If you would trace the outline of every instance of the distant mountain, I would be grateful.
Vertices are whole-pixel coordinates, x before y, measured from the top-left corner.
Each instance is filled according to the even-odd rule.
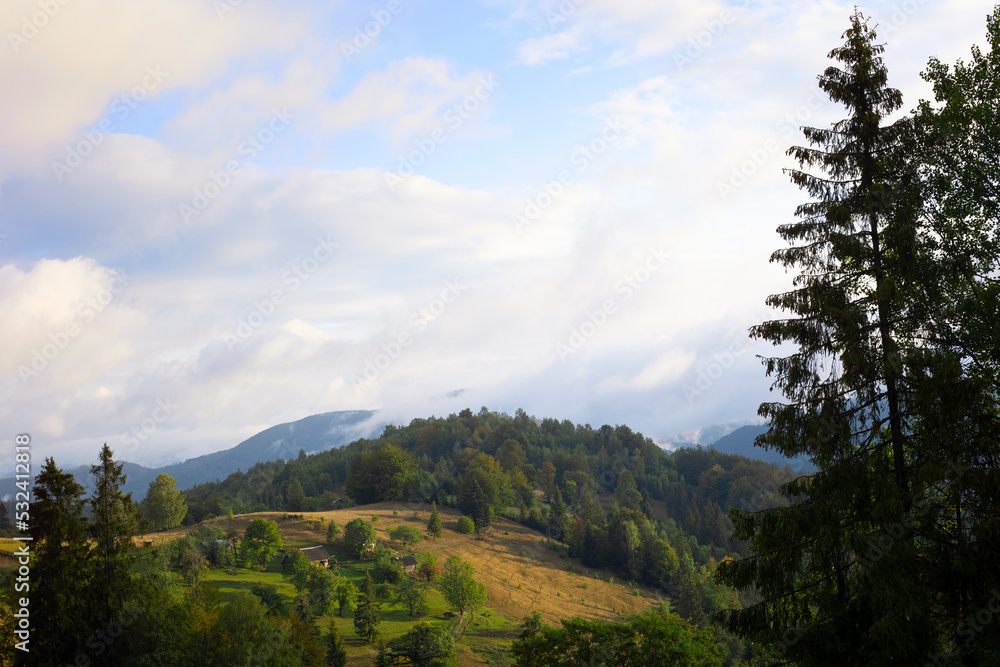
[[[769,426],[765,425],[747,425],[739,428],[711,443],[711,447],[721,452],[731,454],[739,454],[748,458],[761,460],[782,465],[789,465],[793,471],[799,472],[814,471],[816,467],[804,456],[788,458],[773,450],[768,450],[754,446],[755,438],[767,432]]]
[[[383,424],[365,424],[376,412],[356,410],[331,412],[309,416],[297,421],[271,427],[247,439],[233,448],[194,458],[179,463],[157,468],[149,468],[129,462],[124,463],[123,471],[126,476],[125,492],[132,492],[135,499],[140,500],[144,497],[150,483],[161,473],[166,473],[175,478],[179,489],[186,489],[199,484],[223,479],[237,470],[246,471],[256,463],[296,457],[300,449],[313,453],[343,446],[361,438],[376,436],[382,432]],[[91,494],[93,481],[89,471],[90,465],[68,470]],[[14,489],[14,478],[0,479],[0,489]]]

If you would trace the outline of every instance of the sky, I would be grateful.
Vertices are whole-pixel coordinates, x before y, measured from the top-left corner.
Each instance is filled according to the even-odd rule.
[[[758,404],[774,398],[757,356],[782,352],[747,338],[747,327],[775,315],[763,305],[767,295],[789,289],[793,275],[767,261],[782,242],[774,232],[806,197],[783,176],[787,147],[801,142],[800,125],[828,126],[843,114],[816,86],[854,11],[852,2],[673,0],[399,0],[338,2],[297,0],[5,0],[0,6],[0,302],[0,451],[13,469],[15,434],[30,433],[33,462],[51,455],[63,467],[92,462],[105,441],[125,460],[157,466],[230,447],[271,425],[326,411],[377,408],[379,421],[399,423],[481,407],[592,424],[626,424],[662,444],[710,440],[720,426],[756,422]],[[861,4],[885,44],[890,84],[904,91],[904,112],[933,95],[919,75],[931,55],[952,64],[984,40],[990,4],[963,0],[902,0]]]

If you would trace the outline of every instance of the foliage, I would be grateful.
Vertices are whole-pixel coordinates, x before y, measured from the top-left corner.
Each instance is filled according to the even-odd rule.
[[[974,51],[974,62],[951,73],[933,59],[929,73],[942,110],[923,104],[918,120],[906,117],[890,122],[902,105],[902,94],[888,86],[882,44],[857,10],[840,46],[829,54],[837,62],[820,77],[821,89],[847,109],[847,117],[828,129],[803,128],[809,146],[789,149],[800,167],[789,171],[792,180],[814,199],[796,208],[798,220],[777,229],[789,247],[775,252],[771,260],[799,271],[790,292],[769,297],[768,304],[789,314],[752,328],[751,335],[779,346],[798,345],[789,356],[764,359],[765,369],[787,401],[761,404],[759,414],[770,420],[770,429],[757,443],[789,455],[806,454],[820,468],[816,474],[787,483],[781,491],[792,502],[786,507],[732,513],[736,538],[749,542],[751,556],[721,564],[716,579],[740,590],[756,591],[762,598],[748,608],[723,612],[716,617],[730,630],[762,644],[783,646],[783,658],[812,665],[875,664],[923,664],[927,657],[950,651],[964,664],[974,664],[999,647],[990,631],[964,638],[962,622],[989,603],[990,588],[1000,584],[995,508],[997,481],[997,257],[996,174],[1000,11],[990,17],[991,56]]]
[[[374,644],[379,636],[378,628],[381,618],[381,604],[376,597],[374,583],[370,573],[366,571],[365,576],[358,600],[358,604],[354,614],[354,624],[355,634],[360,638],[370,644]]]
[[[114,462],[112,450],[105,444],[100,451],[98,463],[90,468],[95,479],[94,490],[90,500],[92,520],[88,531],[92,539],[92,551],[95,561],[90,618],[100,627],[107,627],[124,612],[126,604],[140,591],[140,582],[134,571],[138,559],[133,537],[139,533],[139,516],[131,495],[122,492],[126,477],[122,472],[123,464]],[[107,662],[114,664],[121,646],[112,644],[108,649]]]
[[[83,515],[83,487],[75,482],[72,475],[59,470],[52,458],[47,458],[35,480],[30,528],[33,545],[34,559],[31,565],[31,621],[38,636],[47,638],[46,642],[35,642],[29,647],[40,664],[49,663],[58,664],[83,646],[89,632],[86,621],[89,616],[88,594],[92,559],[86,533],[87,525]]]
[[[348,656],[341,637],[339,629],[333,619],[330,619],[327,633],[324,638],[327,650],[326,657],[326,664],[330,667],[346,667]]]
[[[179,560],[178,568],[183,579],[192,585],[196,585],[200,582],[202,574],[207,566],[205,557],[198,551],[193,549],[189,549],[182,554]]]
[[[426,592],[423,583],[416,579],[409,577],[403,577],[396,586],[396,601],[407,609],[410,616],[419,616],[425,614],[428,608]]]
[[[392,551],[379,544],[375,549],[374,558],[374,565],[371,571],[374,579],[379,583],[386,582],[395,584],[406,576],[401,565]]]
[[[444,667],[454,665],[455,651],[453,638],[446,628],[432,626],[426,623],[417,623],[411,630],[402,636],[388,643],[385,649],[385,657],[390,661],[399,660],[387,664],[397,664],[412,665],[416,667]]]
[[[297,591],[302,590],[306,588],[309,575],[311,570],[315,569],[305,555],[298,549],[289,549],[286,554],[282,563],[283,576],[290,581]]]
[[[293,479],[287,490],[286,497],[286,508],[290,511],[301,511],[306,509],[306,497],[302,486],[298,479]]]
[[[476,524],[470,517],[462,516],[457,520],[456,531],[461,534],[470,534],[474,532],[476,528]]]
[[[418,573],[421,578],[429,582],[440,574],[441,569],[436,558],[433,553],[428,552],[424,554],[420,561],[418,568]]]
[[[422,541],[422,534],[417,528],[407,525],[400,525],[390,529],[389,532],[391,539],[401,542],[405,546],[414,545]]]
[[[360,518],[356,518],[346,524],[344,531],[343,545],[346,552],[355,557],[360,557],[370,549],[374,548],[376,541],[376,536],[374,526],[370,522]]]
[[[457,556],[452,556],[447,560],[437,583],[446,601],[452,609],[464,614],[466,610],[473,611],[485,605],[487,596],[485,585],[475,580],[473,565]]]
[[[335,598],[338,608],[338,615],[342,617],[344,610],[352,610],[356,607],[358,599],[358,591],[355,585],[345,578],[340,578],[337,583],[337,587],[335,591]]]
[[[432,506],[431,515],[428,520],[426,531],[431,538],[435,540],[441,537],[443,533],[443,528],[439,512],[438,511],[436,502],[432,502]]]
[[[411,454],[394,445],[389,444],[374,452],[363,452],[354,460],[345,484],[345,492],[359,504],[368,504],[385,501],[403,500],[418,478],[417,469]]]
[[[328,525],[326,537],[328,543],[333,544],[341,533],[339,526],[335,520],[331,518]]]
[[[152,525],[153,530],[160,531],[179,526],[188,509],[183,495],[175,488],[176,480],[171,476],[162,472],[149,486],[146,496],[141,504],[141,510],[143,515]]]
[[[518,640],[513,643],[511,652],[518,667],[575,667],[579,665],[628,665],[656,667],[685,667],[692,665],[723,667],[725,650],[715,643],[714,633],[709,629],[698,630],[691,627],[675,614],[663,615],[648,611],[630,618],[626,624],[578,618],[564,619],[561,628],[546,627],[538,617],[525,619],[525,628]]]
[[[242,541],[244,552],[256,561],[262,571],[270,560],[283,546],[282,536],[276,522],[259,517],[252,520],[247,527]]]
[[[491,524],[492,516],[511,504],[513,500],[513,493],[510,487],[508,477],[495,459],[487,454],[477,451],[470,454],[459,484],[459,508],[474,520],[476,526],[481,529]]]
[[[267,584],[257,582],[251,587],[250,592],[259,598],[269,616],[281,613],[285,605],[283,596],[277,591],[277,587],[272,584]]]

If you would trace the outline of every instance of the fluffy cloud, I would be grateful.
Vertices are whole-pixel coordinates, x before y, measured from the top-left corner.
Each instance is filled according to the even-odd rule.
[[[628,0],[522,4],[503,22],[464,25],[476,47],[415,39],[454,15],[412,13],[379,37],[379,46],[343,63],[330,45],[347,29],[311,6],[244,5],[220,19],[205,2],[127,4],[117,0],[92,9],[67,3],[34,38],[0,59],[0,81],[24,100],[0,109],[0,220],[0,305],[8,323],[0,353],[0,415],[14,430],[36,432],[40,450],[67,465],[90,461],[102,441],[124,446],[124,436],[165,404],[170,412],[126,457],[153,464],[224,448],[274,423],[335,409],[382,408],[384,420],[401,420],[483,405],[598,424],[627,423],[660,440],[712,424],[752,419],[768,383],[746,329],[767,316],[762,299],[788,286],[789,276],[767,262],[779,240],[773,231],[803,198],[780,174],[798,123],[825,124],[838,112],[812,92],[851,7],[826,3],[766,3],[730,9],[737,18],[711,33],[725,5]],[[407,153],[494,73],[502,94],[479,97],[474,120],[448,136],[448,150],[422,156],[438,170],[386,180],[386,149]],[[956,31],[943,48],[966,52],[983,19],[942,19],[942,7],[926,7],[894,23],[898,68],[913,80],[926,55],[922,40],[935,20],[949,20]],[[55,174],[50,166],[109,113],[116,124],[68,173]],[[158,65],[169,74],[132,113],[117,118],[114,105]],[[269,124],[274,108],[287,106],[295,118],[247,156],[238,147]],[[3,5],[0,25],[15,32],[28,3]],[[563,60],[576,76],[552,75]],[[129,277],[125,289],[116,288],[116,270]],[[511,129],[502,136],[488,121]]]

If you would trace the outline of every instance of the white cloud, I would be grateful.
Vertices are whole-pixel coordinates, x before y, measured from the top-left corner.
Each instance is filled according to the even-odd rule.
[[[141,4],[124,0],[109,0],[99,3],[59,3],[59,10],[32,38],[12,49],[3,48],[0,58],[0,85],[6,91],[16,91],[18,103],[0,106],[0,149],[8,158],[37,159],[39,149],[76,140],[79,129],[97,121],[113,99],[151,82],[149,68],[163,72],[162,81],[155,85],[152,94],[159,95],[168,90],[205,85],[226,70],[233,61],[252,50],[259,52],[294,45],[298,33],[281,14],[272,14],[249,4],[225,20],[219,20],[211,6],[198,0],[150,0]],[[21,34],[25,17],[39,12],[37,4],[12,2],[0,4],[0,32]]]
[[[500,83],[490,74],[477,70],[465,75],[458,75],[453,64],[444,59],[411,56],[389,63],[384,70],[368,74],[346,95],[328,106],[324,111],[327,125],[335,131],[342,132],[362,127],[376,129],[387,134],[393,141],[401,142],[418,133],[427,132],[442,124],[442,116],[460,104],[473,97],[477,108],[470,111],[478,116],[482,114],[480,107],[488,107],[488,98]],[[456,117],[463,119],[470,113],[464,111]]]
[[[520,43],[517,48],[517,54],[520,61],[528,65],[542,65],[553,60],[564,59],[577,52],[586,48],[586,33],[579,25],[567,30],[535,38],[528,39]]]

